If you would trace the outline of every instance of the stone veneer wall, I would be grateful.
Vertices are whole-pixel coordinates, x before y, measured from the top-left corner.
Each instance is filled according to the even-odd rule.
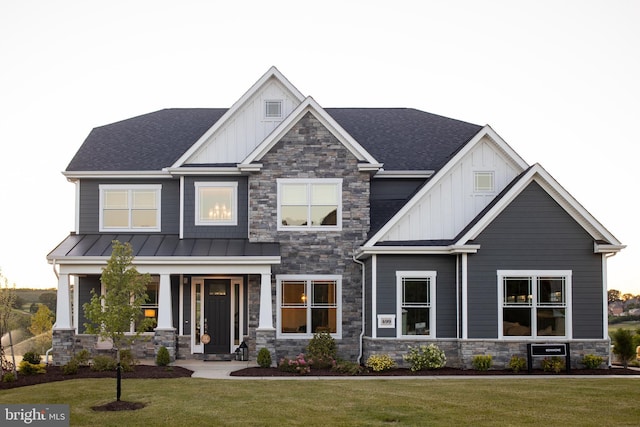
[[[365,337],[363,343],[363,358],[360,362],[365,363],[368,357],[373,354],[386,354],[392,357],[400,367],[410,367],[403,359],[403,355],[408,353],[409,346],[426,345],[434,343],[445,352],[448,367],[467,369],[473,369],[472,362],[474,355],[492,355],[492,369],[508,369],[511,357],[515,355],[527,359],[527,342],[517,341],[483,340],[478,339],[466,340],[449,339],[422,341],[401,340],[380,338],[374,339]],[[581,361],[585,355],[591,354],[603,357],[604,361],[602,368],[609,366],[610,362],[609,358],[610,340],[584,340],[582,341],[569,341],[570,347],[571,368],[582,368]],[[533,358],[533,368],[540,368],[541,358]],[[567,341],[559,341],[556,343],[563,343]]]
[[[282,263],[272,268],[272,307],[276,311],[275,290],[275,276],[279,274],[337,274],[342,276],[342,339],[336,339],[339,357],[355,361],[359,351],[359,335],[361,331],[362,284],[360,267],[352,259],[354,250],[365,241],[369,228],[369,194],[370,174],[358,171],[358,160],[309,112],[261,159],[262,167],[261,171],[249,177],[250,205],[250,240],[254,242],[278,242],[280,246]],[[277,178],[342,178],[342,231],[277,231]],[[273,345],[272,359],[277,360],[282,357],[292,357],[304,350],[309,340],[277,339]],[[250,345],[253,355],[256,351],[255,328],[258,324],[259,302],[259,284],[250,281]],[[272,323],[276,326],[275,315]]]

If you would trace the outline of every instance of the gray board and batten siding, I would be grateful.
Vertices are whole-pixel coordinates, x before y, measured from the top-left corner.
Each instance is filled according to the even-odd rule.
[[[594,239],[550,196],[537,183],[533,182],[517,198],[512,201],[472,243],[479,244],[481,249],[468,257],[468,338],[498,338],[498,297],[497,270],[572,270],[572,293],[573,339],[602,339],[603,310],[602,255],[594,253]]]

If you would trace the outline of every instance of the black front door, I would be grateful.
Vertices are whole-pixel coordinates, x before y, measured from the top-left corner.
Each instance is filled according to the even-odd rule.
[[[223,353],[230,353],[231,322],[230,324],[231,303],[230,279],[205,279],[204,283],[205,301],[205,332],[209,335],[210,339],[209,343],[204,345],[204,352],[208,354]]]

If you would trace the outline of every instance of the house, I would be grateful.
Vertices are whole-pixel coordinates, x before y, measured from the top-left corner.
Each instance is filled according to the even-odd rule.
[[[512,355],[526,356],[528,343],[569,342],[574,363],[584,354],[610,355],[607,328],[607,258],[625,247],[538,164],[528,165],[490,126],[480,126],[408,108],[324,108],[298,90],[275,68],[270,69],[228,109],[165,109],[93,129],[62,174],[76,186],[75,230],[46,256],[58,275],[57,321],[53,333],[54,363],[63,365],[79,348],[96,349],[97,337],[85,334],[83,306],[92,291],[101,292],[100,276],[115,240],[132,244],[137,270],[153,275],[144,315],[156,318],[157,326],[134,348],[139,357],[152,357],[163,344],[174,358],[228,358],[245,340],[252,358],[261,347],[269,348],[274,359],[299,354],[315,332],[328,332],[336,339],[339,357],[364,362],[370,354],[386,353],[401,363],[409,345],[435,343],[446,352],[449,366],[469,367],[474,354],[493,354],[495,366],[505,365]]]

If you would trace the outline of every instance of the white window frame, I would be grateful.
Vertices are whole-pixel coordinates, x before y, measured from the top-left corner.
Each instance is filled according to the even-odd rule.
[[[305,281],[305,292],[311,300],[312,292],[311,283],[314,281],[334,281],[336,284],[336,332],[330,334],[334,339],[342,339],[342,275],[277,275],[276,278],[276,337],[279,339],[309,339],[313,337],[313,333],[310,329],[313,304],[310,302],[306,305],[307,332],[301,333],[282,333],[282,282],[293,281]]]
[[[237,225],[238,217],[238,183],[234,181],[199,181],[194,183],[195,195],[195,205],[194,220],[196,226],[227,226],[231,225],[233,226]],[[232,198],[231,203],[232,215],[230,219],[226,220],[202,220],[199,215],[200,211],[200,188],[232,188]]]
[[[515,340],[531,339],[548,341],[572,339],[572,270],[497,270],[498,304],[498,339]],[[531,304],[522,306],[531,308],[531,334],[520,336],[504,335],[503,326],[503,312],[504,308],[513,307],[504,303],[504,277],[527,278],[531,279],[532,289]],[[537,308],[552,308],[543,304],[537,304],[538,299],[538,284],[537,277],[560,277],[564,278],[564,305],[555,305],[552,307],[562,307],[565,311],[565,336],[542,335],[538,335],[537,320]]]
[[[396,271],[396,303],[397,307],[396,318],[396,337],[405,339],[410,338],[415,340],[428,339],[432,339],[436,337],[436,285],[437,271]],[[403,323],[402,317],[403,303],[403,279],[429,279],[429,302],[419,307],[429,307],[429,335],[403,335],[402,331]]]
[[[99,184],[99,232],[157,232],[161,231],[161,202],[162,184]],[[129,227],[104,227],[104,194],[108,191],[127,191],[128,195],[128,208],[129,214],[128,219]],[[138,190],[153,191],[156,193],[156,227],[133,227],[131,215],[133,210],[132,207],[132,200],[133,192]]]
[[[263,105],[263,120],[282,120],[283,116],[284,103],[282,99],[265,99]],[[268,104],[278,104],[280,107],[280,111],[278,115],[270,115],[268,109]]]
[[[495,171],[474,171],[474,193],[495,193]],[[481,177],[491,177],[491,187],[489,188],[479,186],[478,179]]]
[[[307,179],[287,178],[277,179],[277,230],[282,231],[338,231],[342,230],[342,211],[343,207],[342,194],[342,187],[343,179],[339,178],[311,178]],[[282,225],[282,186],[288,184],[302,184],[306,185],[308,194],[310,194],[311,185],[316,184],[331,184],[336,186],[338,200],[337,201],[336,225],[319,225],[317,226],[311,225],[310,214],[312,205],[310,196],[308,197],[307,212],[308,218],[307,225],[299,226],[289,226]]]

